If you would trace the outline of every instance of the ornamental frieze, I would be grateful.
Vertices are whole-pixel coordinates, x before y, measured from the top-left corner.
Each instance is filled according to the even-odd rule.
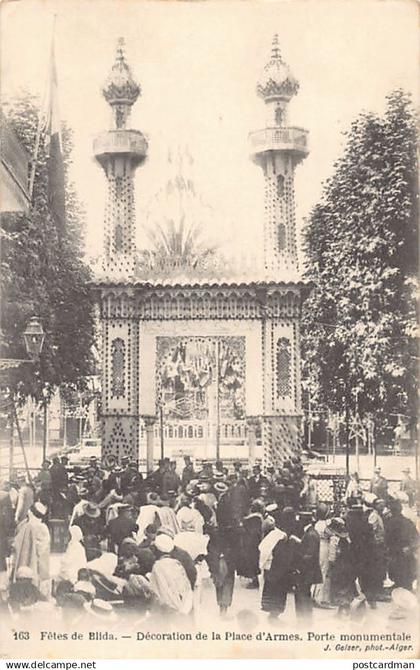
[[[280,288],[224,287],[218,287],[206,289],[190,287],[186,288],[142,288],[127,290],[123,287],[100,287],[101,316],[105,319],[173,320],[184,319],[230,319],[299,318],[301,311],[302,297],[300,287],[296,286]]]

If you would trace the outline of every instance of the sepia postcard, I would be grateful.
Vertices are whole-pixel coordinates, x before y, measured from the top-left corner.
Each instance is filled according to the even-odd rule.
[[[271,1],[6,0],[0,8],[0,203],[1,207],[0,412],[0,658],[37,660],[191,658],[352,660],[355,667],[413,667],[419,651],[418,589],[420,496],[418,448],[418,162],[419,49],[417,4],[406,0],[275,0]]]

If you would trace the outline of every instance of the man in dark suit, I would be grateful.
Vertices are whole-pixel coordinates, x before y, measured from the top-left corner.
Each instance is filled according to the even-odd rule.
[[[311,596],[311,590],[312,584],[322,583],[322,575],[319,562],[320,546],[320,539],[319,535],[313,526],[314,520],[312,513],[307,513],[301,512],[300,517],[301,521],[304,525],[303,530],[303,535],[298,550],[298,572],[295,596],[295,605],[297,618],[307,621],[311,621],[313,606]]]
[[[370,482],[370,492],[374,494],[378,498],[383,500],[387,503],[388,497],[388,483],[385,477],[381,476],[381,469],[378,465],[374,469],[374,475]]]
[[[142,474],[138,470],[138,464],[133,461],[128,464],[126,469],[122,472],[121,477],[121,490],[123,495],[125,496],[131,493],[138,493],[142,490],[143,486],[143,478]]]
[[[249,495],[252,501],[260,497],[262,487],[269,488],[269,480],[261,472],[261,467],[258,463],[252,467],[253,475],[248,478],[247,482]]]
[[[193,464],[189,455],[185,455],[184,458],[185,467],[183,469],[181,479],[182,487],[184,491],[191,480],[195,478],[196,474],[194,470]]]
[[[59,491],[65,490],[68,486],[68,474],[65,467],[60,461],[59,457],[55,456],[53,459],[53,463],[49,470],[51,478],[51,483],[54,496],[57,495]]]
[[[128,505],[122,504],[118,509],[118,516],[115,518],[109,521],[108,527],[109,545],[110,551],[117,553],[123,540],[128,537],[132,537],[134,533],[138,531],[138,527],[133,518],[133,509]]]

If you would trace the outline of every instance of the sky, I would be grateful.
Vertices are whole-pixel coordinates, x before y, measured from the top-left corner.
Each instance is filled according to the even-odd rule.
[[[248,132],[265,127],[264,103],[255,93],[257,79],[269,57],[272,36],[277,31],[282,54],[300,84],[300,91],[290,104],[289,124],[310,130],[310,154],[296,170],[297,217],[299,229],[321,195],[323,182],[332,174],[334,161],[339,157],[344,145],[343,133],[362,110],[383,112],[385,96],[398,86],[412,93],[418,104],[418,61],[417,4],[410,1],[336,0],[158,2],[129,0],[41,1],[21,0],[5,3],[1,8],[1,98],[7,98],[24,89],[42,97],[44,93],[53,18],[56,13],[56,55],[61,115],[74,131],[75,148],[72,178],[87,212],[86,253],[93,256],[101,254],[106,178],[92,156],[92,141],[95,134],[110,127],[110,111],[101,94],[101,86],[113,63],[117,38],[125,37],[127,59],[143,91],[132,112],[131,126],[142,131],[149,140],[149,161],[137,170],[135,178],[138,244],[144,243],[144,214],[168,177],[168,152],[187,147],[194,159],[193,174],[196,187],[215,215],[206,221],[208,235],[228,253],[252,255],[260,246],[263,221],[263,179],[260,169],[249,159]]]

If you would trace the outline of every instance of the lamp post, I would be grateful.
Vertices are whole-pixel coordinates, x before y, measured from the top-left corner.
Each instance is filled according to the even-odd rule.
[[[45,337],[45,335],[39,318],[34,315],[29,321],[23,334],[26,350],[32,361],[36,361],[39,357],[41,353]]]
[[[29,321],[23,334],[27,353],[33,362],[35,362],[39,359],[42,349],[45,337],[45,334],[40,320],[37,316],[33,316]],[[44,401],[43,407],[44,411],[43,447],[43,462],[46,457],[48,429],[47,427],[48,411],[48,407],[45,399]]]
[[[34,316],[29,321],[23,334],[26,350],[30,358],[28,359],[1,359],[1,370],[7,370],[19,367],[21,365],[35,362],[39,357],[41,352],[45,336],[41,323],[38,317]],[[9,458],[9,467],[11,476],[13,468],[14,434],[14,424],[16,426],[21,447],[28,476],[30,476],[26,455],[21,432],[13,393],[10,389],[10,428],[11,432]]]

